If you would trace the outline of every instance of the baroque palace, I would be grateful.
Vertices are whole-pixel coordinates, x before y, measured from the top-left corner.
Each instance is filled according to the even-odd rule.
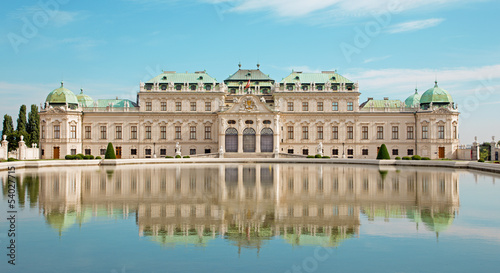
[[[378,100],[371,98],[364,102],[359,102],[360,91],[358,84],[334,72],[311,73],[293,72],[278,83],[261,71],[259,65],[254,69],[242,69],[240,64],[239,69],[221,83],[204,71],[189,73],[179,73],[167,71],[140,85],[136,102],[125,99],[104,99],[94,100],[81,91],[78,96],[63,86],[51,91],[40,111],[41,158],[63,158],[67,154],[104,155],[108,142],[112,143],[118,158],[147,158],[171,156],[176,154],[219,157],[278,157],[321,154],[335,158],[375,158],[382,143],[387,145],[391,157],[418,155],[433,158],[456,158],[459,144],[458,135],[458,112],[451,95],[436,84],[421,95],[415,90],[405,101],[384,99]]]

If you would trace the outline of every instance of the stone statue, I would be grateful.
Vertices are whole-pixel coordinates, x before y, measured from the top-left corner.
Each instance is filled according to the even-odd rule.
[[[6,137],[8,136],[4,135],[3,136],[3,141],[6,141]]]
[[[144,89],[145,83],[141,81],[140,84],[140,88],[143,89]]]
[[[174,89],[174,83],[173,82],[169,82],[168,84],[168,88],[170,89]]]
[[[331,88],[331,82],[329,81],[328,80],[325,84],[326,90],[330,90]]]
[[[174,153],[177,155],[181,155],[181,145],[180,147],[179,142],[176,142],[175,149],[176,152]]]
[[[322,142],[320,142],[317,147],[317,153],[315,154],[321,154],[319,155],[323,156],[323,146]]]
[[[260,100],[261,102],[266,103],[266,101],[264,97],[261,97]]]

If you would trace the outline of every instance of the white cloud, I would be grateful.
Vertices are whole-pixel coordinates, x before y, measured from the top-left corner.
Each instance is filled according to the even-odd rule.
[[[468,2],[472,0],[416,0],[412,1],[380,0],[376,1],[370,0],[310,0],[306,1],[300,0],[198,0],[202,2],[223,6],[224,10],[240,12],[247,12],[264,11],[282,17],[298,17],[307,15],[316,12],[325,11],[336,17],[357,16],[364,16],[376,13],[382,13],[389,12],[394,13],[430,6],[436,7],[453,3]]]
[[[431,18],[433,19],[419,20],[413,21],[397,24],[391,27],[388,31],[390,33],[399,33],[403,32],[414,31],[423,29],[433,27],[438,25],[444,21],[444,19],[440,18]]]
[[[38,27],[42,27],[49,24],[57,27],[61,27],[75,21],[79,19],[83,19],[87,17],[83,12],[79,12],[63,11],[59,5],[56,9],[52,7],[48,8],[37,5],[33,6],[26,6],[15,11],[10,13],[8,16],[12,19],[19,20],[27,20],[31,23]]]

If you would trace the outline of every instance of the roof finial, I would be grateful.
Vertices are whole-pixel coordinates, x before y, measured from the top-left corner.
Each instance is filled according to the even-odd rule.
[[[241,62],[239,62],[238,66],[241,70]]]
[[[438,82],[436,78],[435,83],[435,87],[438,87]]]
[[[61,87],[63,87],[64,82],[62,80],[61,83]]]
[[[260,67],[260,63],[257,63],[257,69],[261,68]]]
[[[83,94],[83,88],[79,89],[81,90],[81,94]]]

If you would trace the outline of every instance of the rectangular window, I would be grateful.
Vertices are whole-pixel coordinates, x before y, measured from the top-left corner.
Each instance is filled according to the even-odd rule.
[[[414,127],[412,126],[408,126],[407,129],[407,139],[413,139],[414,137]]]
[[[332,111],[338,111],[338,102],[332,102]]]
[[[167,111],[167,103],[165,102],[161,102],[161,111]]]
[[[71,149],[71,155],[76,155],[76,149]]]
[[[289,126],[287,127],[288,135],[288,139],[294,139],[294,128],[293,126]]]
[[[332,139],[338,139],[338,126],[333,126],[332,129]]]
[[[347,139],[353,139],[353,126],[347,126]]]
[[[287,152],[289,154],[293,154],[294,153],[294,149],[288,149]]]
[[[197,107],[196,106],[196,102],[190,102],[190,111],[194,111],[198,110],[196,109]]]
[[[412,156],[414,154],[413,149],[408,149],[407,151],[407,155],[410,156]]]
[[[303,149],[303,152],[302,150],[303,155],[308,155],[308,149]]]
[[[347,102],[347,111],[353,111],[353,102]]]
[[[458,134],[457,127],[456,124],[453,128],[453,137],[454,139],[458,139]]]
[[[368,149],[362,149],[362,155],[368,155]]]
[[[85,155],[91,155],[91,149],[85,149]]]
[[[131,155],[137,155],[137,149],[131,149]]]
[[[205,154],[210,154],[211,153],[211,149],[205,149]]]
[[[445,127],[443,126],[439,126],[438,129],[438,137],[439,139],[443,139],[445,138],[444,135],[445,131],[444,133]]]
[[[362,139],[363,139],[367,140],[368,138],[368,126],[362,126]]]
[[[100,155],[105,155],[106,151],[106,149],[100,149]]]
[[[151,156],[152,152],[152,150],[150,149],[145,149],[145,155],[147,156]]]
[[[303,102],[302,105],[302,111],[308,111],[308,102]]]
[[[107,130],[106,126],[100,126],[100,139],[106,139],[107,137],[107,133],[106,128]]]
[[[145,126],[146,134],[146,139],[151,139],[151,126]]]
[[[392,151],[392,155],[396,155],[397,157],[398,153],[398,149],[393,149]]]
[[[211,111],[211,102],[205,102],[205,111]]]
[[[91,126],[85,126],[85,139],[91,139]]]
[[[302,135],[302,139],[308,139],[308,126],[303,126],[302,129],[303,133]]]
[[[72,139],[76,139],[76,125],[71,125],[70,128],[70,138]]]
[[[137,126],[131,126],[131,135],[130,139],[137,139]]]
[[[122,139],[122,126],[116,126],[116,139]]]
[[[354,153],[352,152],[355,150],[351,149],[348,149],[347,152],[348,157],[349,156],[353,156]]]
[[[196,126],[190,126],[190,139],[196,139]]]
[[[181,102],[175,102],[176,110],[177,111],[182,111],[182,106]]]
[[[190,149],[190,155],[195,155],[196,153],[196,149]]]
[[[60,125],[54,125],[54,139],[60,139]]]
[[[392,126],[392,139],[398,139],[399,137],[399,127],[397,126]]]
[[[287,105],[287,110],[290,111],[294,111],[294,103],[292,102],[288,102]]]
[[[181,126],[175,126],[175,139],[181,139]]]
[[[323,126],[318,126],[317,129],[317,138],[319,139],[323,139]]]
[[[422,126],[422,139],[427,139],[428,137],[428,126]]]
[[[211,139],[211,126],[205,126],[205,139]]]
[[[377,139],[383,139],[383,126],[377,126]]]
[[[152,102],[146,102],[146,111],[152,111]]]
[[[332,155],[334,156],[338,156],[339,152],[338,149],[332,149]]]
[[[44,139],[45,139],[45,125],[41,126],[41,138]]]
[[[166,156],[166,149],[160,149],[160,156]]]
[[[160,138],[162,139],[166,139],[166,126],[160,126]]]
[[[317,111],[323,111],[323,102],[317,102]]]

